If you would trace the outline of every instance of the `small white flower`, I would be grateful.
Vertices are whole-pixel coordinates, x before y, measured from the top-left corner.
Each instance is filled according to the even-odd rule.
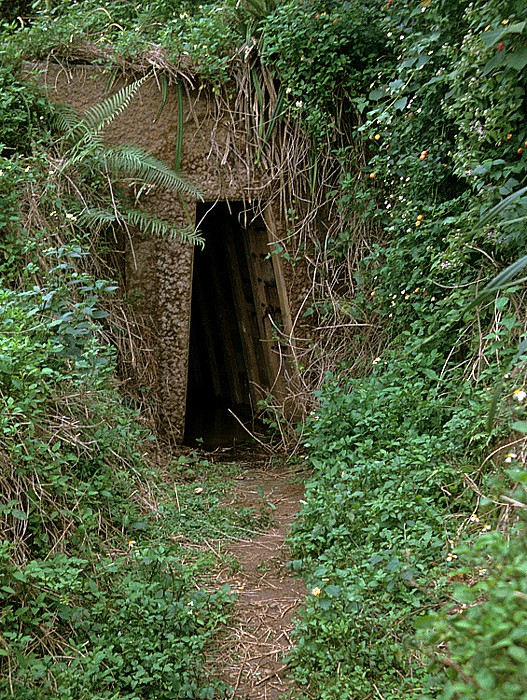
[[[298,100],[299,101],[296,101],[295,105],[297,106],[295,107],[301,108],[303,106],[303,102],[302,100]]]
[[[509,452],[506,456],[504,461],[506,462],[504,463],[511,463],[512,461],[513,460],[517,458],[517,457],[516,453],[512,452]]]
[[[527,392],[526,392],[522,389],[516,389],[513,393],[514,398],[520,403],[524,401],[527,396]]]
[[[76,221],[77,219],[77,218],[74,214],[70,213],[66,213],[66,219],[73,221]]]

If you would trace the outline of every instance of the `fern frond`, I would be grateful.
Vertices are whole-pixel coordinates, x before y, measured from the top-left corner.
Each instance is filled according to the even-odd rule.
[[[135,146],[126,145],[108,149],[103,153],[108,165],[108,169],[120,176],[140,180],[146,183],[197,197],[202,199],[198,191],[183,179],[180,175],[154,156]]]
[[[83,209],[77,217],[77,222],[82,226],[88,226],[98,228],[110,224],[116,224],[120,226],[130,225],[144,233],[173,240],[179,239],[190,244],[204,246],[204,240],[193,227],[179,227],[170,222],[151,213],[137,208],[127,208],[121,207],[119,211],[111,208],[101,208],[91,207]]]
[[[70,169],[79,164],[85,168],[87,166],[93,170],[102,171],[102,167],[107,166],[104,157],[104,142],[102,134],[93,133],[88,131],[83,134],[79,134],[77,141],[72,145],[67,153],[65,164]]]
[[[79,225],[99,228],[105,225],[116,223],[123,225],[119,217],[119,213],[109,208],[108,209],[91,207],[82,210],[77,216],[77,221]]]
[[[74,108],[69,105],[61,104],[54,107],[51,125],[55,133],[63,137],[67,138],[78,128],[80,120],[78,112]]]
[[[189,226],[184,228],[178,227],[166,220],[158,217],[146,211],[134,208],[130,208],[120,211],[127,223],[137,228],[142,232],[161,237],[172,239],[179,239],[190,244],[204,246],[204,239],[196,230]]]
[[[122,88],[99,104],[85,110],[82,115],[81,123],[85,125],[91,132],[98,133],[102,131],[110,125],[129,105],[132,99],[142,85],[151,75],[147,74],[141,78]]]

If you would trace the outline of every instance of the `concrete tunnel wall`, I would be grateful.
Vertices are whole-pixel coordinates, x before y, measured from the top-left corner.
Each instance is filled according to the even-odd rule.
[[[182,242],[155,239],[135,231],[126,253],[126,277],[127,291],[137,292],[140,316],[151,330],[152,348],[157,366],[158,385],[154,389],[161,405],[164,428],[175,441],[182,441],[185,420],[192,285],[193,247]],[[184,125],[181,175],[202,194],[205,201],[244,201],[256,195],[264,202],[273,188],[271,173],[254,170],[239,158],[239,153],[247,150],[242,129],[233,128],[233,113],[218,114],[218,105],[203,91],[191,90],[185,85],[182,91],[184,103]],[[175,165],[178,124],[178,98],[175,88],[170,88],[165,104],[157,81],[153,78],[144,83],[130,105],[104,133],[109,143],[138,145],[171,166]],[[101,102],[108,94],[109,75],[96,66],[68,66],[48,64],[44,72],[45,83],[52,99],[81,110]],[[295,316],[302,302],[306,285],[300,267],[295,268],[273,255],[273,261],[285,334],[291,332],[291,318]],[[182,226],[196,223],[196,200],[186,196],[183,204],[173,193],[155,191],[141,199],[145,208]],[[277,204],[266,207],[264,214],[269,243],[283,238],[285,231]],[[292,409],[286,373],[276,378],[273,388],[275,399]],[[112,92],[122,86],[123,82],[112,85]]]

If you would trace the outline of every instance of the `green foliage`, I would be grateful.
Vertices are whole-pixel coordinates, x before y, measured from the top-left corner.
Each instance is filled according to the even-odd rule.
[[[367,136],[370,176],[360,184],[350,178],[343,181],[344,206],[352,206],[358,195],[366,218],[373,219],[387,231],[396,245],[381,245],[364,262],[365,300],[375,291],[370,307],[385,317],[398,319],[402,328],[410,317],[425,318],[430,323],[435,305],[428,303],[446,297],[446,306],[450,305],[450,288],[467,285],[467,297],[474,295],[468,286],[477,280],[490,261],[517,254],[524,237],[519,223],[504,236],[488,223],[480,224],[481,210],[515,188],[525,175],[523,111],[525,67],[502,65],[493,68],[491,57],[503,53],[487,37],[502,35],[510,26],[511,47],[521,47],[525,40],[518,31],[521,8],[510,4],[491,2],[470,6],[463,16],[463,4],[441,8],[433,4],[401,12],[397,2],[390,6],[385,21],[386,34],[397,57],[381,67],[369,96],[370,104],[360,131]],[[409,295],[410,304],[401,304],[400,295]]]
[[[526,591],[527,554],[525,544],[525,529],[523,523],[520,528],[514,528],[508,538],[498,531],[482,535],[468,548],[460,549],[455,573],[457,582],[452,589],[452,602],[439,613],[433,613],[416,619],[416,628],[427,630],[421,634],[436,668],[446,672],[433,675],[430,681],[431,693],[422,696],[445,699],[458,698],[477,700],[493,700],[524,697],[527,690],[525,671],[527,659],[527,628]]]
[[[469,521],[476,531],[464,546],[451,540],[451,560],[455,563],[449,600],[439,609],[416,618],[415,626],[423,648],[429,655],[430,691],[424,697],[480,699],[485,698],[522,697],[526,694],[525,667],[527,656],[527,619],[525,582],[526,560],[525,540],[526,476],[523,463],[514,450],[505,455],[503,467],[491,474],[487,484],[490,494],[480,500]],[[512,521],[506,531],[499,529],[493,532],[490,523],[497,504],[507,505],[506,516]],[[512,415],[524,419],[524,390],[518,389],[511,395],[517,403]],[[510,427],[523,435],[527,434],[527,422],[517,419]]]
[[[89,530],[97,527],[98,511],[106,513],[118,528],[127,505],[126,497],[131,493],[132,485],[125,486],[129,476],[122,460],[120,469],[115,468],[115,453],[132,464],[140,461],[139,453],[131,446],[139,445],[146,435],[133,421],[133,414],[121,408],[118,396],[108,388],[114,360],[110,351],[102,346],[98,338],[97,320],[105,315],[98,306],[100,295],[112,288],[107,282],[76,273],[69,260],[80,251],[47,251],[55,256],[56,266],[51,268],[47,286],[18,291],[1,289],[0,393],[2,406],[0,449],[4,464],[2,479],[3,516],[6,520],[4,532],[10,531],[19,548],[19,555],[43,555],[52,547],[66,547],[71,539],[80,547]],[[113,513],[109,516],[109,506],[112,501]]]
[[[48,1],[34,3],[34,20],[5,28],[6,55],[36,59],[53,52],[64,57],[90,54],[103,65],[155,55],[212,84],[227,83],[244,64],[260,108],[264,108],[260,66],[275,84],[278,103],[258,133],[264,142],[283,115],[302,127],[312,139],[311,186],[316,187],[319,145],[334,139],[330,198],[350,222],[324,243],[328,270],[354,258],[358,226],[378,233],[353,271],[353,294],[342,282],[342,305],[352,322],[382,328],[387,349],[373,360],[370,376],[346,382],[329,375],[303,439],[314,469],[302,515],[292,534],[293,568],[304,573],[311,591],[298,624],[292,662],[297,680],[310,697],[506,698],[525,696],[525,553],[521,522],[510,536],[484,533],[495,521],[506,478],[486,455],[492,441],[522,430],[521,413],[505,401],[492,436],[485,429],[490,390],[516,352],[512,341],[524,332],[520,273],[525,259],[527,17],[522,0],[408,2],[393,0],[365,7],[357,2],[230,2],[207,4],[162,0],[146,4]],[[8,629],[20,657],[8,657],[26,681],[29,697],[150,697],[193,697],[213,697],[213,685],[195,686],[202,651],[201,624],[184,616],[190,594],[186,569],[147,538],[151,520],[125,506],[125,498],[143,483],[137,446],[144,436],[108,386],[114,355],[100,343],[101,299],[110,283],[88,272],[84,253],[90,232],[130,221],[145,230],[156,226],[130,203],[108,208],[109,195],[120,189],[114,176],[143,185],[185,187],[174,175],[136,150],[104,149],[101,131],[130,98],[125,92],[78,118],[65,113],[53,126],[36,93],[27,94],[7,70],[0,78],[7,113],[1,133],[9,156],[18,145],[28,154],[40,124],[59,131],[62,142],[45,187],[37,188],[49,160],[39,155],[30,164],[2,161],[0,226],[5,237],[0,259],[4,279],[0,368],[4,434],[0,456],[9,465],[2,514],[9,539],[22,544],[35,563],[4,558]],[[173,466],[187,480],[154,509],[166,526],[192,539],[264,525],[265,515],[223,510],[223,486],[195,479],[196,462],[184,459]],[[44,652],[30,656],[38,630],[57,620],[66,640],[76,612],[82,621],[70,644],[80,652],[68,663]],[[114,556],[60,558],[59,549],[137,536],[145,541]],[[44,225],[39,235],[22,230],[18,193],[29,184],[38,195]],[[181,667],[157,635],[162,615],[174,621],[171,640],[187,663]],[[327,328],[333,323],[333,300],[316,299],[307,310]],[[519,404],[524,399],[520,363],[503,384]],[[16,576],[23,576],[31,604],[21,606],[23,625],[16,627],[15,598],[22,595]],[[58,605],[67,582],[76,602],[71,613]],[[144,608],[148,632],[137,651],[139,609]],[[210,605],[211,621],[224,619],[203,591],[194,606]],[[355,357],[344,357],[341,368],[348,374]],[[486,307],[477,309],[481,287],[486,291]],[[521,511],[520,487],[509,493]],[[418,642],[414,627],[429,627]],[[61,225],[69,235],[56,243]],[[43,489],[35,495],[32,474]],[[160,221],[156,233],[171,233]],[[127,594],[120,599],[112,580]],[[98,641],[83,649],[90,634]],[[524,474],[506,476],[522,483]]]
[[[414,615],[439,601],[449,567],[448,528],[444,515],[461,507],[452,503],[452,496],[463,492],[463,471],[453,465],[462,461],[470,447],[482,442],[484,418],[478,415],[486,398],[471,395],[468,407],[447,407],[441,395],[448,388],[437,375],[444,359],[434,352],[406,362],[385,361],[366,379],[353,381],[349,388],[332,381],[321,394],[319,411],[309,424],[306,439],[315,472],[307,490],[302,516],[291,537],[295,569],[305,571],[313,592],[297,629],[297,646],[292,656],[297,678],[319,697],[353,696],[352,692],[368,695],[376,685],[386,698],[412,692],[401,680],[409,671],[409,643]],[[421,675],[418,664],[411,669],[416,683]],[[470,499],[465,499],[462,507],[471,509]]]
[[[148,547],[137,549],[131,545],[128,554],[119,558],[100,558],[95,560],[58,554],[44,560],[34,560],[22,567],[10,566],[7,546],[3,548],[0,572],[3,621],[0,654],[3,670],[0,691],[16,698],[97,698],[101,700],[143,698],[211,698],[223,696],[222,684],[206,678],[201,664],[204,648],[219,621],[225,621],[231,598],[225,588],[211,593],[195,587],[195,569],[181,566],[178,555],[169,547]],[[54,633],[47,643],[41,640],[43,630]]]
[[[45,252],[49,266],[45,285],[25,290],[2,289],[0,295],[0,396],[2,405],[0,442],[1,476],[0,525],[3,539],[0,558],[0,598],[2,605],[2,631],[0,639],[0,691],[22,700],[33,698],[191,698],[224,697],[223,685],[209,678],[204,669],[204,650],[219,624],[225,623],[231,600],[227,590],[207,591],[195,585],[203,574],[203,562],[184,552],[173,538],[174,533],[196,539],[263,527],[265,514],[220,508],[230,483],[217,472],[209,481],[172,486],[169,493],[155,470],[145,464],[142,453],[149,434],[134,421],[138,416],[122,406],[122,401],[109,382],[115,369],[113,353],[99,341],[98,325],[104,318],[99,299],[112,292],[112,285],[80,272],[74,263],[86,254],[78,245]],[[152,489],[157,488],[157,501],[151,498]]]
[[[59,263],[50,270],[47,287],[25,291],[1,290],[0,303],[1,476],[0,525],[4,539],[0,559],[0,597],[2,604],[2,631],[0,638],[0,692],[24,700],[31,698],[210,698],[223,696],[222,685],[208,678],[203,668],[204,648],[219,624],[226,621],[230,600],[227,590],[211,592],[196,588],[202,565],[181,564],[183,555],[178,544],[169,540],[173,533],[204,533],[213,537],[226,528],[238,533],[256,520],[250,511],[208,516],[209,507],[216,514],[227,485],[224,476],[198,496],[193,485],[180,488],[178,513],[161,487],[160,476],[145,465],[141,452],[148,436],[110,387],[114,358],[97,340],[98,298],[110,289],[109,284],[77,273],[68,261],[70,254],[80,255],[81,251],[47,251]],[[149,493],[157,481],[158,498],[145,513],[138,503],[148,504]]]
[[[353,93],[353,79],[344,84],[363,119],[351,135],[366,151],[367,162],[359,177],[347,163],[355,149],[342,149],[341,206],[354,222],[358,210],[362,220],[385,231],[381,239],[359,263],[354,296],[346,300],[351,320],[377,321],[386,329],[390,348],[373,361],[372,376],[346,384],[329,378],[321,394],[319,410],[307,426],[305,441],[314,475],[308,486],[302,516],[293,533],[294,568],[305,573],[311,592],[298,625],[292,661],[297,679],[312,697],[435,697],[444,688],[443,697],[519,697],[524,692],[523,589],[518,583],[526,554],[513,544],[486,550],[483,532],[490,524],[470,515],[477,505],[474,489],[491,489],[494,466],[487,464],[488,474],[477,467],[493,437],[487,434],[488,391],[515,353],[510,339],[521,334],[524,322],[513,307],[521,308],[518,279],[504,272],[511,285],[492,287],[497,298],[475,314],[478,283],[495,277],[495,271],[525,251],[522,191],[526,174],[524,150],[525,63],[525,8],[519,3],[408,3],[393,1],[374,14],[386,37],[387,53],[365,69],[375,72],[367,96]],[[461,611],[451,609],[452,580],[465,550],[465,576],[475,571],[479,581],[470,599],[479,603]],[[429,610],[438,611],[431,645],[417,644],[413,622]],[[353,231],[342,230],[329,246],[335,262],[346,260],[355,239]],[[498,201],[515,191],[516,213],[497,221],[485,215]],[[426,659],[440,642],[445,645],[446,664],[431,677]],[[321,298],[315,311],[330,324],[332,307]],[[506,435],[510,406],[505,406],[497,430]],[[479,574],[492,559],[489,578]],[[302,108],[308,113],[316,98]],[[506,386],[519,381],[517,373]]]
[[[325,2],[306,3],[300,6],[295,2],[286,2],[278,5],[275,11],[262,21],[262,33],[261,52],[263,62],[275,71],[286,88],[289,104],[316,138],[322,136],[331,125],[344,118],[341,111],[348,98],[363,95],[373,74],[372,65],[384,47],[384,41],[373,11],[355,2],[334,4],[330,9]]]
[[[12,26],[5,27],[11,45],[17,46],[22,55],[32,60],[45,58],[52,51],[65,57],[75,57],[77,52],[92,48],[94,62],[112,66],[112,59],[132,60],[144,53],[159,50],[160,56],[173,60],[177,65],[183,59],[185,64],[191,63],[199,75],[212,82],[225,82],[228,78],[229,64],[240,40],[240,22],[237,16],[236,3],[228,1],[219,6],[215,3],[198,3],[193,0],[155,0],[149,3],[109,2],[103,7],[97,0],[67,1],[38,0],[33,5],[31,21],[18,27],[14,38]]]
[[[48,120],[50,111],[46,100],[28,78],[22,79],[14,73],[9,61],[5,61],[5,65],[0,66],[0,153],[6,158],[16,153],[28,155],[31,150],[32,142],[42,130],[42,122]],[[0,56],[6,51],[0,51]]]
[[[59,130],[57,149],[60,154],[60,162],[54,174],[56,181],[81,182],[87,195],[79,199],[77,190],[73,206],[78,216],[78,225],[89,225],[94,228],[111,224],[126,228],[129,224],[150,235],[171,237],[194,243],[203,241],[190,224],[187,229],[175,226],[169,222],[137,207],[129,206],[121,190],[123,182],[136,189],[136,204],[144,190],[156,187],[199,197],[197,191],[168,166],[137,146],[105,146],[102,133],[129,105],[143,83],[151,76],[147,75],[122,88],[99,104],[87,109],[81,116],[77,116],[68,108],[58,112],[54,121],[55,128]],[[105,182],[104,188],[100,186],[89,190],[88,185],[95,174]],[[90,203],[88,193],[92,196]]]
[[[163,513],[152,492],[164,499],[162,476],[148,461],[148,446],[155,438],[138,422],[139,414],[127,408],[114,386],[117,355],[107,339],[115,337],[110,301],[118,286],[103,276],[101,260],[108,254],[107,215],[110,200],[113,225],[132,221],[149,233],[182,236],[181,231],[145,213],[122,198],[121,181],[138,188],[151,185],[187,192],[194,191],[173,171],[138,149],[106,149],[101,133],[129,102],[140,83],[128,87],[81,117],[51,108],[14,70],[4,86],[14,120],[4,130],[7,147],[0,162],[0,446],[0,594],[2,625],[0,636],[0,694],[22,700],[68,698],[209,698],[225,696],[223,685],[210,678],[204,664],[206,644],[228,614],[231,598],[226,590],[206,592],[199,582],[211,564],[185,552],[171,537],[180,525]],[[89,223],[82,218],[92,205],[103,214]],[[21,100],[35,110],[25,122],[21,116]],[[252,513],[246,513],[244,523],[252,522]]]

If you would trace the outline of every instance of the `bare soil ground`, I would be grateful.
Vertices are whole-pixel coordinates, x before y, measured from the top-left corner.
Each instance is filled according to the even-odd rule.
[[[284,540],[300,506],[303,490],[302,475],[287,467],[269,467],[269,458],[262,455],[250,461],[239,478],[231,502],[241,507],[268,508],[272,521],[266,532],[246,540],[229,542],[225,547],[239,562],[239,571],[222,574],[221,583],[229,583],[238,596],[233,622],[223,641],[220,656],[224,663],[222,678],[234,688],[230,698],[242,700],[261,699],[276,700],[281,697],[289,697],[294,688],[287,674],[287,666],[284,658],[292,646],[291,637],[292,621],[297,607],[305,597],[305,585],[286,566],[290,557]]]

